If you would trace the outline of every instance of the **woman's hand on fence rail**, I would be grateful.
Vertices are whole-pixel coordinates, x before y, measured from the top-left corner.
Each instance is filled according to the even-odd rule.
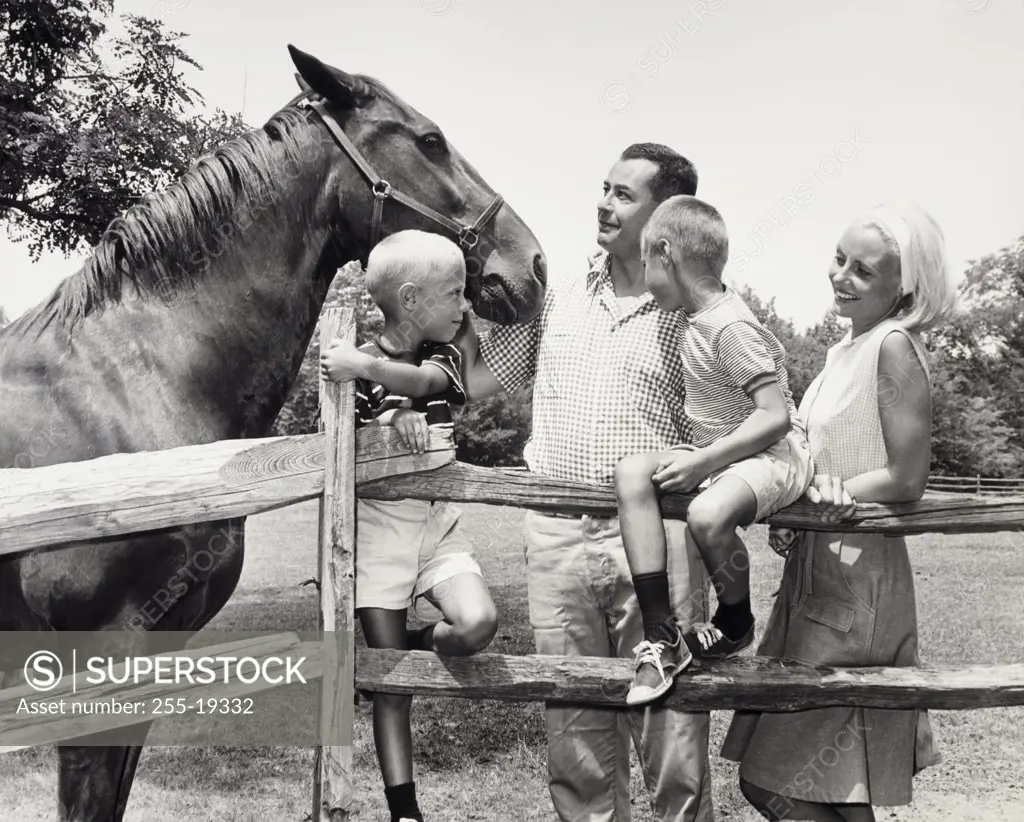
[[[857,507],[857,501],[848,491],[839,476],[834,476],[818,474],[813,479],[805,495],[806,499],[818,508],[822,521],[827,522],[839,522],[845,519],[849,519],[855,512]]]

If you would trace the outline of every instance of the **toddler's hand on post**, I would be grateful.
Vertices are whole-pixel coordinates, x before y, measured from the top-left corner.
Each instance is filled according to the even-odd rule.
[[[354,344],[345,342],[335,338],[329,343],[328,348],[320,357],[320,373],[325,380],[342,382],[365,376],[365,370],[362,366],[361,361],[362,353]]]
[[[411,409],[399,409],[394,412],[391,425],[398,431],[400,437],[405,445],[417,454],[425,452],[428,438],[428,430],[425,415]]]

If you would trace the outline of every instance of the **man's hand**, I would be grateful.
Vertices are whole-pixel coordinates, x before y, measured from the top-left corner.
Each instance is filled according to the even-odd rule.
[[[403,408],[394,411],[391,420],[391,424],[398,432],[404,444],[415,453],[425,453],[428,437],[428,430],[425,414],[411,409]]]
[[[856,510],[857,502],[845,487],[840,477],[818,474],[814,478],[805,495],[808,501],[816,506],[823,522],[835,522],[850,518]]]
[[[794,529],[774,526],[770,526],[768,533],[768,544],[776,553],[783,557],[786,558],[795,546],[799,536],[799,532]]]
[[[320,357],[320,372],[323,379],[336,382],[343,382],[366,376],[362,363],[364,355],[354,344],[335,339],[331,340],[326,351]]]
[[[701,450],[690,445],[681,445],[673,448],[677,453],[667,456],[660,461],[657,469],[652,478],[662,491],[673,491],[688,492],[695,488],[707,477],[708,473]]]

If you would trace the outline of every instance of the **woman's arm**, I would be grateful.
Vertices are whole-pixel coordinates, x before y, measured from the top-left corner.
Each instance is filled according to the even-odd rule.
[[[887,465],[883,468],[863,473],[844,481],[837,477],[817,475],[807,493],[808,501],[822,506],[822,518],[827,521],[838,521],[850,517],[859,502],[899,503],[919,500],[925,492],[930,465],[931,415],[930,385],[924,366],[906,335],[901,332],[892,332],[882,341],[878,365],[878,407],[887,454]]]
[[[928,480],[931,451],[931,407],[930,386],[926,371],[909,339],[902,332],[890,332],[882,342],[878,365],[878,406],[888,459],[885,468],[855,476],[845,483],[850,494],[859,501],[892,503],[916,501],[923,496]]]

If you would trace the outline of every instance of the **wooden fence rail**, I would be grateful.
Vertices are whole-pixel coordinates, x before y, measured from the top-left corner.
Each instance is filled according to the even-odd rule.
[[[0,554],[16,553],[45,545],[260,513],[321,496],[324,490],[325,433],[298,436],[225,441],[159,451],[116,455],[40,468],[0,470]],[[392,428],[366,428],[356,432],[356,489],[359,497],[377,499],[442,499],[602,516],[615,515],[615,498],[612,488],[560,480],[516,469],[483,468],[456,462],[451,427],[431,426],[427,454],[413,455],[404,448]],[[851,520],[838,525],[822,523],[809,505],[801,501],[773,515],[767,522],[790,527],[820,530],[905,534],[997,532],[1024,528],[1024,494],[1010,498],[958,498],[929,493],[919,502],[901,505],[862,504]],[[691,495],[670,493],[661,502],[665,517],[684,519]]]
[[[680,679],[663,704],[686,711],[735,710],[789,711],[836,706],[970,710],[1024,705],[1024,664],[954,668],[829,668],[755,657],[741,657],[703,668],[699,662]],[[583,657],[517,656],[483,653],[468,657],[440,657],[433,653],[361,648],[356,651],[353,687],[364,691],[506,701],[546,701],[622,707],[633,673],[631,660]],[[220,699],[252,695],[278,687],[263,680],[229,685],[160,682],[153,672],[140,677],[136,685],[87,685],[81,672],[75,682],[68,676],[54,690],[41,693],[24,684],[0,691],[0,743],[4,752],[66,740],[70,737],[120,729],[154,720],[146,713],[73,714],[70,706],[112,699],[125,705],[159,698]],[[304,660],[300,671],[308,682],[327,676],[339,662],[329,642],[303,641],[294,633],[280,633],[174,652],[174,658],[221,655],[248,656],[260,661],[277,655]],[[16,710],[23,699],[29,704],[65,700],[67,713],[46,715]],[[326,805],[352,804],[351,791],[333,790]],[[338,763],[339,748],[332,748],[333,756],[321,760],[326,771],[330,762]],[[350,710],[343,712],[343,719],[352,722]],[[334,700],[337,689],[324,694]]]

